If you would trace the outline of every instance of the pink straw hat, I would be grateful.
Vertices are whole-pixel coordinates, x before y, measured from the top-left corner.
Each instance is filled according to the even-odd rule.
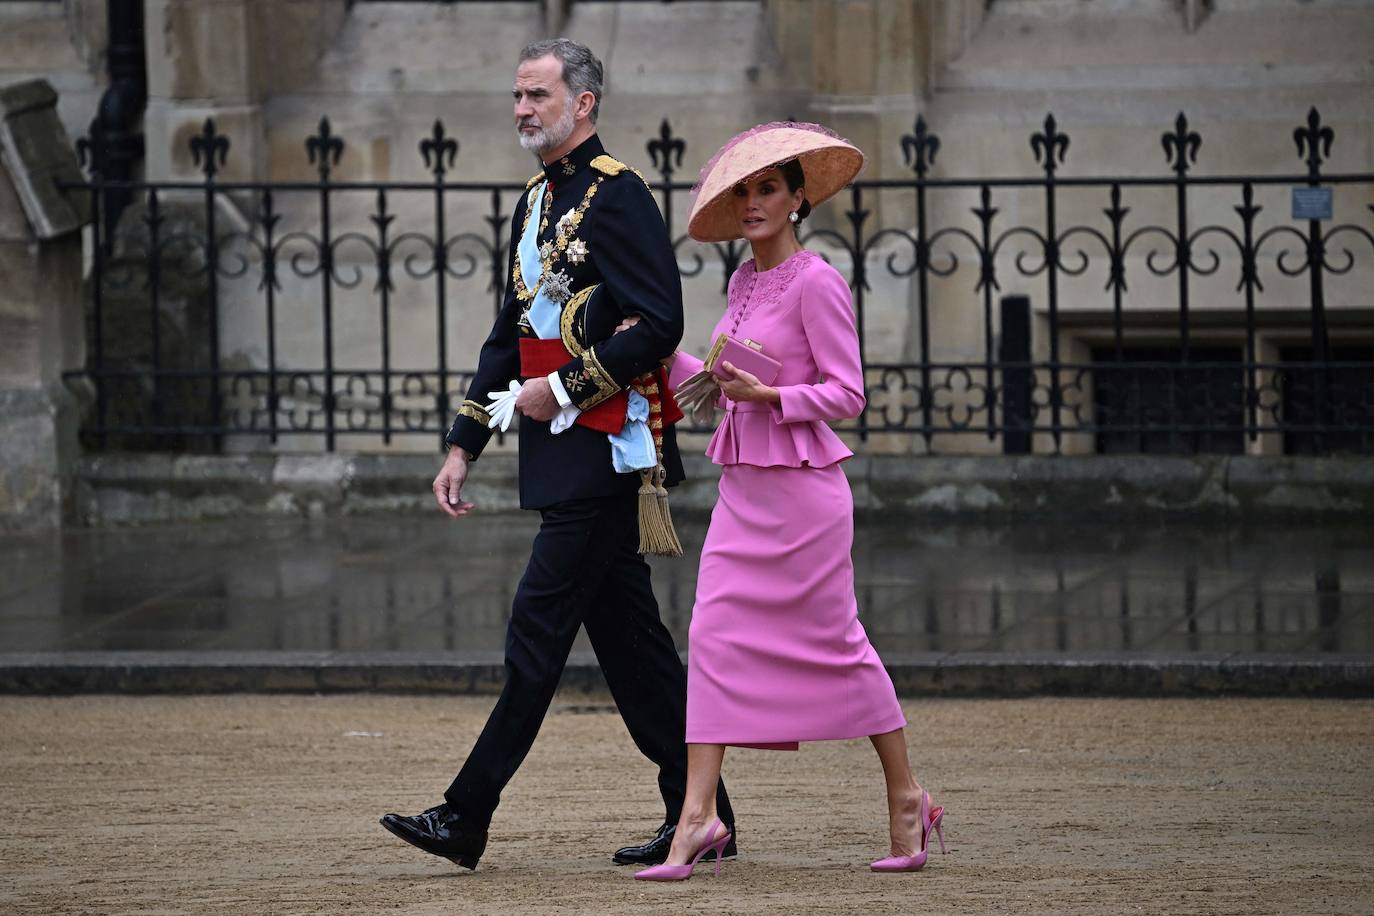
[[[859,149],[833,132],[817,124],[801,122],[771,122],[747,130],[730,139],[704,166],[695,185],[688,225],[688,235],[701,243],[741,239],[742,233],[729,202],[731,191],[736,185],[789,160],[798,160],[804,172],[806,199],[814,207],[835,194],[854,179],[864,165],[865,157]]]

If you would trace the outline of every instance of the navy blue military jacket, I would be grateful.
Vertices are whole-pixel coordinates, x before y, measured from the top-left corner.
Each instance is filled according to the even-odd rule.
[[[559,219],[587,204],[566,247],[556,255],[550,269],[568,275],[572,294],[600,284],[568,326],[585,352],[557,370],[570,399],[587,410],[629,386],[631,380],[658,367],[660,359],[675,351],[684,330],[680,278],[668,233],[653,196],[641,176],[607,156],[595,134],[563,158],[546,166],[530,185],[546,177],[552,185],[552,196],[545,198],[546,227],[539,235],[540,244],[555,244]],[[607,435],[579,424],[552,436],[549,422],[519,419],[520,502],[524,509],[538,509],[574,499],[633,493],[641,483],[639,473],[616,474]],[[536,335],[521,319],[528,303],[520,300],[514,275],[517,249],[525,222],[528,194],[522,195],[513,215],[507,291],[498,319],[482,347],[474,380],[445,441],[479,456],[492,434],[484,406],[489,391],[503,390],[520,375],[519,338]],[[663,434],[663,461],[670,486],[684,478],[674,432],[670,426]],[[615,335],[615,327],[628,315],[640,316],[637,326]]]

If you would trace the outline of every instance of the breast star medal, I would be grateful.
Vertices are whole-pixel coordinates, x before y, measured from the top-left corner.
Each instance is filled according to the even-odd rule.
[[[571,296],[571,278],[565,273],[561,271],[554,271],[547,274],[542,285],[543,291],[551,301],[561,304],[566,302]]]
[[[561,236],[567,235],[573,226],[575,226],[580,219],[574,210],[570,210],[558,219],[556,227],[557,234]]]
[[[580,239],[573,239],[566,248],[566,256],[569,263],[575,265],[582,264],[586,259],[588,251],[586,243]]]

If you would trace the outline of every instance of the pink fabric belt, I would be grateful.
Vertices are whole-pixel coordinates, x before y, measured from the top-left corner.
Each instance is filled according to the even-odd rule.
[[[776,413],[770,414],[771,405],[761,402],[730,403],[707,448],[707,455],[717,465],[745,464],[760,467],[825,467],[850,457],[852,453],[826,424],[819,421],[787,422]]]

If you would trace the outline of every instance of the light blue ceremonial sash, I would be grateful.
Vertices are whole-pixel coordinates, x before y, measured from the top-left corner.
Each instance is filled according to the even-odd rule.
[[[546,181],[533,188],[528,198],[529,216],[518,250],[523,281],[527,290],[536,290],[542,275],[542,263],[538,249],[538,238]],[[540,288],[528,312],[529,321],[537,336],[543,340],[560,336],[559,324],[562,305],[550,299]]]
[[[543,269],[538,242],[544,193],[548,181],[542,181],[532,189],[527,199],[529,218],[518,247],[521,274],[526,289],[539,289],[528,312],[529,324],[540,339],[560,338],[560,320],[562,305],[550,299],[539,285]],[[618,434],[609,434],[614,469],[619,473],[654,468],[658,463],[652,433],[647,424],[649,409],[648,401],[636,391],[629,389],[626,422]]]

